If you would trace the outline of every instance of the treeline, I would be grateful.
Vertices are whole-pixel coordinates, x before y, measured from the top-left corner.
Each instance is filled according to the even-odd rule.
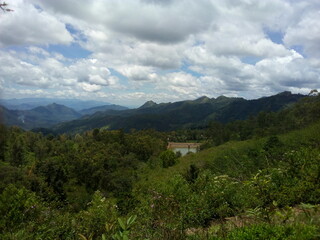
[[[40,134],[25,131],[15,127],[7,128],[1,124],[0,128],[1,144],[0,154],[1,160],[0,174],[2,179],[0,187],[1,192],[7,184],[13,183],[23,186],[36,193],[44,199],[51,201],[57,200],[63,205],[69,205],[76,210],[82,209],[94,191],[99,190],[105,195],[111,197],[126,198],[125,193],[130,193],[132,184],[137,178],[137,171],[141,165],[146,165],[149,159],[158,155],[166,149],[166,143],[164,134],[152,131],[142,131],[126,134],[121,131],[101,131],[97,129],[87,132],[82,135],[69,136],[65,135],[54,136],[52,135],[44,136]]]
[[[251,116],[245,120],[239,120],[227,123],[223,123],[215,121],[211,121],[207,126],[199,128],[181,129],[170,133],[169,138],[173,141],[200,141],[204,143],[202,148],[206,148],[219,145],[229,141],[241,141],[249,139],[275,135],[285,133],[292,130],[301,129],[319,120],[320,118],[320,95],[316,96],[312,96],[306,97],[300,100],[295,104],[288,107],[278,112],[261,112],[255,116]]]

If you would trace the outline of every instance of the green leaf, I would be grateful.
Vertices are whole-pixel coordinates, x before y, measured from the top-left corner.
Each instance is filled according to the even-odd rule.
[[[126,230],[126,227],[124,223],[121,219],[122,218],[118,218],[118,223],[119,221],[120,227],[124,230]]]
[[[137,217],[136,215],[132,215],[134,216],[130,216],[127,221],[127,225],[129,226],[133,224]]]
[[[113,229],[114,225],[115,224],[106,223],[105,227],[107,232],[109,232]]]
[[[80,238],[84,240],[88,240],[84,235],[80,234],[78,234]]]

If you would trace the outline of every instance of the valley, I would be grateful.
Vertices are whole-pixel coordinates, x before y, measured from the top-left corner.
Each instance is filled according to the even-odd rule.
[[[0,212],[3,217],[0,223],[1,232],[0,237],[4,239],[21,236],[36,239],[120,239],[124,238],[141,239],[254,239],[258,236],[263,239],[316,239],[319,234],[320,143],[320,96],[311,96],[302,98],[294,103],[289,101],[282,110],[271,112],[261,112],[246,119],[227,122],[212,122],[202,128],[185,128],[162,132],[151,129],[125,131],[121,129],[113,130],[95,128],[72,134],[45,134],[23,130],[15,126],[0,125]],[[200,142],[200,152],[188,154],[182,157],[166,148],[169,140],[175,142]],[[172,109],[172,105],[149,104],[136,110],[127,110],[118,116],[129,116],[135,111],[154,111],[154,107],[161,109]],[[173,103],[182,106],[196,103],[193,101],[185,103]],[[205,97],[199,101],[209,102]]]

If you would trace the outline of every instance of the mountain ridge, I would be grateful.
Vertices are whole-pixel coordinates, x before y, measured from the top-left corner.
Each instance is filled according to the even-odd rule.
[[[81,114],[77,112],[73,109],[59,104],[53,103],[48,105],[36,107],[30,110],[10,110],[3,106],[1,106],[4,124],[9,125],[16,125],[25,129],[31,129],[37,127],[50,127],[60,122],[73,120],[82,116]]]
[[[111,105],[111,103],[101,101],[89,100],[70,99],[50,98],[24,98],[18,99],[15,98],[11,99],[0,99],[0,105],[4,105],[7,109],[12,110],[30,110],[36,107],[49,105],[50,104],[55,103],[59,104],[64,105],[67,107],[72,108],[77,111],[94,107],[106,105]]]
[[[216,98],[210,98],[203,96],[198,99],[164,103],[156,103],[153,101],[148,101],[136,109],[128,109],[124,107],[116,105],[105,105],[77,111],[61,104],[53,103],[46,106],[41,106],[28,110],[12,110],[2,107],[3,122],[7,125],[16,125],[25,129],[51,128],[49,132],[53,131],[57,133],[73,133],[85,131],[94,128],[121,129],[128,131],[135,129],[139,130],[150,128],[160,131],[169,131],[189,127],[202,127],[208,125],[209,122],[214,121],[225,123],[237,120],[243,120],[251,116],[257,115],[260,111],[269,111],[274,112],[282,109],[296,102],[300,99],[307,96],[288,92],[283,92],[272,96],[249,100],[242,98],[220,96]]]
[[[138,130],[151,128],[160,131],[169,131],[190,126],[198,127],[207,125],[211,121],[216,121],[225,123],[230,121],[239,120],[243,120],[262,111],[277,111],[293,103],[306,96],[301,94],[294,94],[286,92],[270,96],[252,100],[247,100],[243,98],[231,98],[223,96],[216,98],[201,97],[195,100],[189,100],[170,103],[162,103],[158,104],[152,101],[148,101],[139,108],[120,111],[115,111],[99,112],[70,122],[62,123],[54,126],[53,130],[59,133],[69,132],[74,133],[88,130],[94,128],[121,129],[128,131],[131,129],[136,129]]]
[[[129,108],[122,106],[114,104],[110,104],[106,105],[98,106],[86,109],[83,109],[79,111],[77,111],[83,115],[89,115],[93,114],[97,112],[100,112],[112,110],[120,111],[123,110],[128,110]]]

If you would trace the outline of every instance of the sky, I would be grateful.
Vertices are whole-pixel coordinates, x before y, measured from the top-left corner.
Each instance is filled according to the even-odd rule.
[[[90,0],[6,0],[13,12],[0,12],[0,92],[2,98],[46,97],[59,98],[69,98],[104,101],[127,106],[138,106],[149,100],[157,102],[171,102],[197,98],[204,96],[215,98],[221,95],[251,99],[272,95],[284,91],[307,94],[313,89],[320,89],[320,0]]]

